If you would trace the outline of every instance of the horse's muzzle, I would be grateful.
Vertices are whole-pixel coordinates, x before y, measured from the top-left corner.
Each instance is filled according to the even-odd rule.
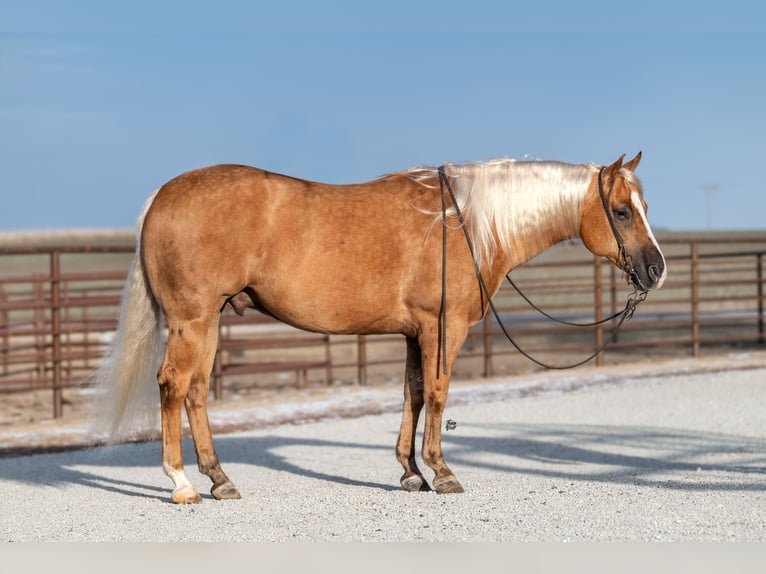
[[[664,282],[667,272],[665,260],[661,252],[652,250],[650,253],[642,254],[633,260],[631,266],[626,271],[632,285],[643,291],[660,288]]]

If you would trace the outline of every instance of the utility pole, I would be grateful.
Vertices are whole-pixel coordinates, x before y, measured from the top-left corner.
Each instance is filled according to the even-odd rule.
[[[705,193],[706,209],[706,217],[707,229],[710,230],[712,229],[712,193],[718,189],[718,185],[716,184],[706,183],[701,186],[704,193]]]

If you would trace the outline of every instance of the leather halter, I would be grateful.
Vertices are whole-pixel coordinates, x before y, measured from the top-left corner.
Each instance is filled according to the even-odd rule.
[[[605,168],[601,166],[598,176],[598,189],[600,198],[609,224],[613,235],[617,243],[622,269],[627,273],[634,285],[639,291],[646,292],[648,290],[641,280],[632,263],[632,258],[627,254],[622,237],[618,229],[614,220],[614,216],[610,206],[610,202],[614,186],[614,177],[610,183],[608,196],[604,194],[603,183],[603,173]]]

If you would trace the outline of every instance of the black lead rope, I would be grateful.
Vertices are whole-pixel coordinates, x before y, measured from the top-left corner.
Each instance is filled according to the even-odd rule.
[[[439,322],[440,326],[438,336],[437,358],[441,355],[443,373],[447,375],[447,363],[446,340],[447,329],[446,316],[446,292],[447,230],[446,201],[443,188],[442,189],[441,197],[442,219],[442,225],[443,229],[442,236],[442,285]],[[437,361],[437,379],[439,377],[438,359]],[[440,175],[442,172],[440,167]]]
[[[548,319],[559,324],[576,327],[593,327],[603,325],[620,317],[625,313],[625,309],[617,312],[603,319],[596,321],[583,323],[566,321],[555,317],[547,313],[536,304],[519,288],[511,278],[508,273],[505,277],[508,282],[513,288],[524,300],[529,306]],[[635,295],[640,292],[636,289],[631,296]],[[646,295],[642,296],[645,300]]]
[[[590,323],[575,323],[557,319],[544,312],[525,295],[506,274],[506,278],[527,303],[547,318],[559,323],[572,326],[585,327],[597,326],[619,318],[619,320],[604,343],[586,358],[576,363],[563,366],[549,365],[533,357],[516,343],[504,325],[492,299],[475,256],[475,250],[462,214],[444,166],[440,166],[438,170],[441,195],[443,236],[442,241],[443,252],[442,257],[442,293],[440,313],[439,343],[437,357],[441,354],[443,373],[447,374],[446,339],[446,240],[447,224],[445,188],[449,195],[467,242],[479,283],[494,316],[503,333],[513,347],[532,362],[544,368],[556,370],[563,370],[575,368],[589,362],[599,354],[612,342],[623,323],[632,317],[639,303],[646,299],[647,293],[642,284],[640,290],[637,286],[629,296],[623,310],[605,319]],[[620,256],[627,269],[629,265],[629,258],[625,250],[624,245],[609,208],[609,202],[613,188],[613,181],[607,197],[604,193],[602,181],[603,167],[599,170],[598,183],[599,194],[608,220],[618,246]],[[635,272],[631,265],[629,274],[635,278]],[[437,379],[440,374],[437,361]]]

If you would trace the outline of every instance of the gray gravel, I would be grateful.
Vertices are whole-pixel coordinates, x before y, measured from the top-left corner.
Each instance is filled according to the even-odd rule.
[[[180,507],[169,502],[171,483],[161,472],[159,443],[154,442],[72,452],[0,459],[0,541],[762,541],[766,541],[766,368],[645,378],[628,384],[587,387],[568,392],[550,392],[492,402],[448,406],[446,417],[457,421],[457,429],[444,433],[445,457],[467,491],[459,496],[401,492],[397,484],[401,472],[393,451],[400,415],[392,413],[269,428],[216,437],[223,466],[243,494],[243,500],[219,502],[208,496],[209,480],[197,472],[190,442],[185,443],[188,478],[203,492],[203,504]]]

